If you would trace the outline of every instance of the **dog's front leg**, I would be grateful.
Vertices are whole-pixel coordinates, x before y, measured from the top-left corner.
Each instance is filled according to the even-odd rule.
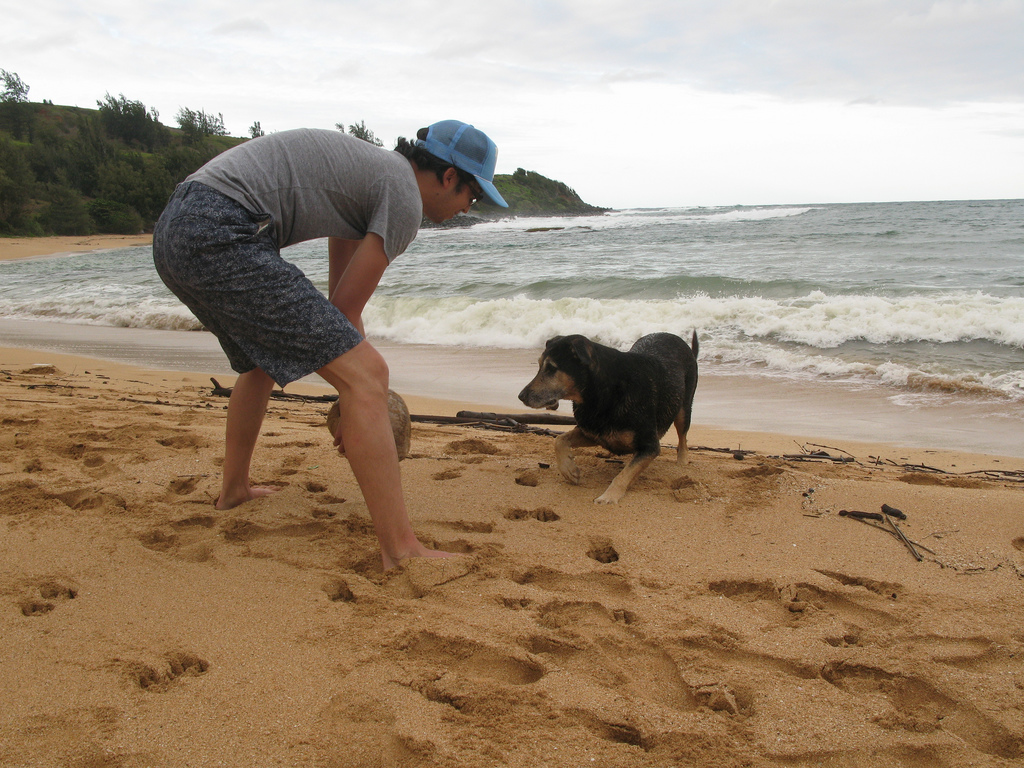
[[[595,499],[595,503],[605,504],[618,503],[636,477],[659,455],[660,451],[655,452],[638,452],[615,478],[603,494]]]
[[[596,441],[587,436],[578,427],[558,436],[555,441],[555,450],[556,464],[561,475],[570,483],[576,485],[580,484],[581,473],[574,459],[573,449],[577,447],[596,445]]]

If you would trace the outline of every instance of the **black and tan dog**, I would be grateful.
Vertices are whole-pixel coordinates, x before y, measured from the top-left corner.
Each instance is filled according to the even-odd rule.
[[[614,454],[633,454],[632,458],[596,502],[615,503],[621,499],[632,482],[660,452],[660,439],[674,423],[678,434],[677,464],[681,467],[687,460],[686,434],[690,426],[693,400],[697,381],[698,338],[694,330],[691,349],[681,337],[668,333],[656,333],[643,336],[626,353],[598,344],[581,335],[559,336],[549,340],[540,359],[538,373],[518,396],[529,407],[555,409],[562,398],[572,401],[576,427],[555,440],[556,463],[561,474],[569,483],[580,484],[580,471],[573,457],[573,448],[598,444]]]

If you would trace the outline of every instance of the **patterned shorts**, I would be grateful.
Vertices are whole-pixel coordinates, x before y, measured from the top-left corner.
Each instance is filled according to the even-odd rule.
[[[295,266],[283,259],[270,230],[268,216],[255,214],[219,192],[195,181],[178,185],[154,229],[154,261],[158,274],[167,286],[219,340],[233,370],[243,373],[259,367],[281,386],[315,372],[362,341],[362,336],[343,314]]]

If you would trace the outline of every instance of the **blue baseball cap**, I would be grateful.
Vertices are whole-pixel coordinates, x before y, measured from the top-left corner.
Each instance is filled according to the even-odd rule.
[[[509,206],[493,184],[493,180],[497,157],[497,148],[494,142],[484,133],[470,124],[455,120],[444,120],[428,126],[426,139],[416,140],[416,145],[443,161],[473,175],[488,199],[494,204],[504,208]]]

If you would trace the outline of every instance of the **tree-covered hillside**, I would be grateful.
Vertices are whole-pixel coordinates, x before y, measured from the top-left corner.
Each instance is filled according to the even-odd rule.
[[[494,179],[495,185],[510,207],[506,210],[485,202],[478,203],[473,212],[489,217],[496,215],[531,216],[572,216],[597,214],[608,210],[585,203],[574,190],[564,183],[547,178],[538,173],[518,168],[512,175],[497,174]]]
[[[150,230],[176,185],[212,157],[248,139],[227,136],[222,116],[181,108],[176,117],[178,129],[161,124],[158,113],[141,102],[109,95],[93,109],[28,102],[28,86],[15,74],[0,69],[0,231],[0,235],[81,235],[97,233],[134,234]],[[510,205],[509,210],[478,204],[480,216],[513,215],[579,215],[603,211],[585,203],[567,185],[519,168],[514,174],[496,177],[495,183]],[[380,144],[364,124],[349,126],[349,133]],[[252,137],[264,134],[258,122],[249,129]]]
[[[108,96],[95,110],[10,99],[0,100],[0,234],[37,235],[45,234],[138,233],[151,228],[177,183],[214,156],[243,140],[223,135],[223,119],[184,109],[179,114],[179,129],[172,129],[160,123],[157,114],[139,102]]]

